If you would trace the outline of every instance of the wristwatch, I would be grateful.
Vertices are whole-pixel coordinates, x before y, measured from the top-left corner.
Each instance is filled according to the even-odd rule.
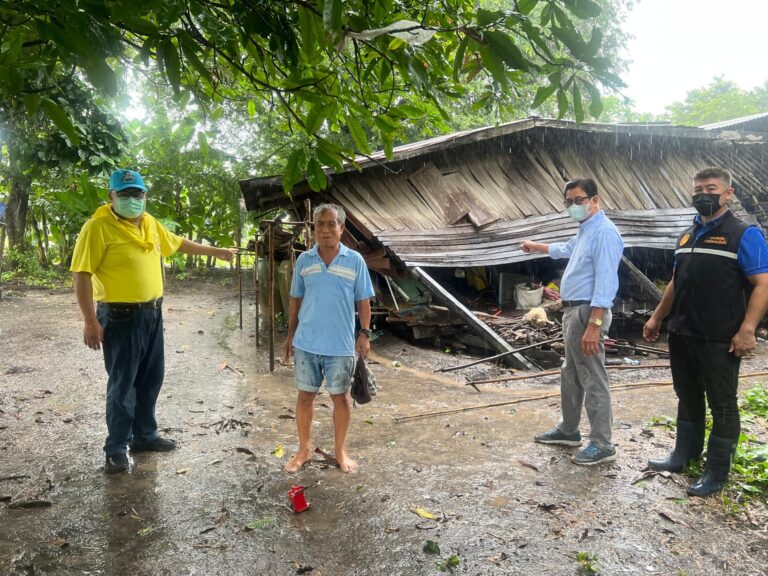
[[[372,335],[372,331],[370,329],[362,328],[361,328],[359,332],[362,334],[363,334],[369,339],[370,339]]]
[[[589,323],[596,325],[598,327],[602,326],[603,322],[603,320],[599,318],[590,318],[589,321]]]

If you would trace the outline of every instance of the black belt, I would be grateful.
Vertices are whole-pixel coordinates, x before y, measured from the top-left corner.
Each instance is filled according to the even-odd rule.
[[[129,303],[109,302],[99,302],[99,305],[102,305],[109,309],[122,309],[126,310],[147,309],[161,309],[163,298],[161,297],[157,299],[144,302]]]
[[[562,300],[562,303],[563,307],[576,307],[584,305],[590,305],[592,301],[584,300]]]

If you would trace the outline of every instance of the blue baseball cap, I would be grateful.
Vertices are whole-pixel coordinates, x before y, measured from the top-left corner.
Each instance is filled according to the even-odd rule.
[[[125,169],[118,169],[111,174],[109,182],[109,189],[115,191],[120,191],[129,188],[138,188],[146,192],[147,188],[140,174],[136,171]]]

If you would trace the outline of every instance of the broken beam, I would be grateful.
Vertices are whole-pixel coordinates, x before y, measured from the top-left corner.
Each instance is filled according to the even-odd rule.
[[[628,269],[631,278],[640,284],[643,290],[649,294],[655,303],[658,303],[661,299],[663,294],[654,283],[637,268],[626,256],[622,255],[621,261]]]
[[[535,371],[536,367],[522,355],[515,352],[514,348],[464,306],[437,282],[424,270],[420,267],[415,267],[409,270],[413,276],[420,281],[453,312],[460,316],[467,325],[500,353],[509,353],[504,357],[510,360],[516,368]]]

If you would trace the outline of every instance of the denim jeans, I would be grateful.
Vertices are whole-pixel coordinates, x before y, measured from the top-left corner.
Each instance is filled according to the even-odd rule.
[[[126,453],[128,445],[132,440],[138,443],[150,442],[158,437],[155,406],[164,378],[164,351],[162,309],[144,308],[111,307],[100,302],[97,308],[98,319],[104,330],[103,350],[105,366],[108,376],[106,400],[106,418],[108,434],[104,447],[107,456],[119,453]]]

